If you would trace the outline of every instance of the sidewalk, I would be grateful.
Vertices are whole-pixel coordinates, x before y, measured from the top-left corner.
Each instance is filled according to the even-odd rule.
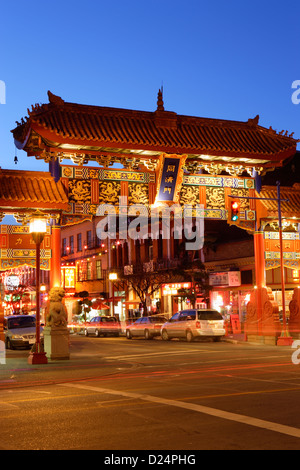
[[[228,342],[234,343],[238,343],[243,342],[243,343],[247,342],[246,335],[243,333],[239,334],[229,334],[224,337],[224,340]]]

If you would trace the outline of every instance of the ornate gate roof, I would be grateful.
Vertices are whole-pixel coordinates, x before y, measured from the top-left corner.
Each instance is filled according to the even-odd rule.
[[[165,111],[161,91],[158,95],[157,110],[153,112],[85,105],[66,102],[48,91],[49,103],[32,106],[32,111],[28,110],[28,116],[12,131],[17,147],[25,150],[28,155],[48,161],[54,156],[71,159],[81,165],[91,160],[107,166],[115,162],[124,162],[131,158],[153,165],[161,153],[184,154],[188,156],[187,162],[215,162],[234,165],[269,167],[282,164],[282,162],[296,153],[297,141],[287,131],[278,133],[271,128],[267,129],[259,125],[259,116],[243,122],[179,115],[174,112]]]
[[[49,172],[44,172],[5,170],[0,169],[0,210],[2,214],[6,213],[17,214],[20,221],[25,217],[37,210],[42,211],[50,215],[54,218],[63,211],[68,211],[69,203],[62,184],[59,180],[57,184]]]
[[[298,223],[300,219],[300,184],[295,184],[293,188],[287,187],[281,187],[281,198],[285,200],[281,203],[281,207],[282,217],[289,220],[293,221],[294,219]],[[261,192],[257,196],[261,198],[271,198],[269,199],[262,199],[260,202],[264,209],[260,215],[261,218],[270,218],[278,221],[278,204],[276,200],[271,200],[277,198],[277,187],[271,186],[263,186]]]

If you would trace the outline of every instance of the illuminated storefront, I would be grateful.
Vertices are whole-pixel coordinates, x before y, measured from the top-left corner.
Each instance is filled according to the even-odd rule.
[[[211,307],[217,310],[227,319],[229,319],[231,315],[238,315],[241,323],[244,323],[246,316],[246,308],[249,301],[252,288],[252,286],[243,286],[241,272],[239,271],[228,271],[226,272],[211,273],[209,277],[209,282],[212,289],[210,298],[211,300]]]

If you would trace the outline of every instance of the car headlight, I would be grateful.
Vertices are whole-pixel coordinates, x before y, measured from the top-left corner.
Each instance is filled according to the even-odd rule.
[[[12,335],[12,337],[10,338],[15,339],[22,339],[24,338],[20,335]]]

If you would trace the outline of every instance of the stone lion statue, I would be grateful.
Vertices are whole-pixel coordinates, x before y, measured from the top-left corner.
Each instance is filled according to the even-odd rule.
[[[50,290],[49,295],[49,299],[48,304],[46,308],[46,313],[45,317],[46,321],[46,326],[49,327],[61,327],[59,326],[66,327],[67,325],[67,312],[62,300],[65,295],[65,292],[63,288],[55,287]]]

